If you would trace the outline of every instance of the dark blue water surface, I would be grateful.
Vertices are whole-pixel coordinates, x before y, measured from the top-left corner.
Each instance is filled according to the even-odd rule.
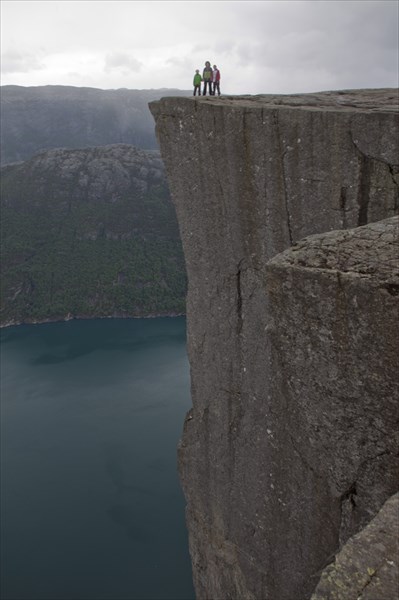
[[[111,319],[13,327],[1,330],[1,432],[2,600],[95,600],[152,599],[188,600],[194,597],[184,517],[184,501],[177,477],[176,450],[186,412],[190,406],[189,372],[185,346],[185,318],[161,318],[157,319]]]

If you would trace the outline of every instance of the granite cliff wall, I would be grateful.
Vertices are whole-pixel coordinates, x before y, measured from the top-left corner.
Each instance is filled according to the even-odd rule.
[[[394,444],[396,395],[395,352],[398,348],[393,325],[398,297],[391,270],[394,265],[395,227],[390,221],[371,229],[366,225],[394,216],[398,209],[398,111],[396,90],[360,90],[303,95],[187,99],[165,98],[150,105],[179,222],[188,273],[187,322],[193,408],[186,420],[179,450],[179,470],[187,502],[187,519],[196,592],[199,599],[301,600],[310,597],[324,568],[345,541],[362,528],[397,488],[397,448]]]

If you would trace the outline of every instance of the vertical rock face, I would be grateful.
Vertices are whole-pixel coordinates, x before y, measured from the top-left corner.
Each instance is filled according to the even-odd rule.
[[[384,233],[365,227],[305,242],[304,252],[269,260],[310,234],[353,228],[393,216],[398,210],[398,119],[396,90],[361,90],[309,95],[186,99],[169,98],[150,104],[179,221],[189,281],[187,304],[188,350],[191,369],[193,409],[187,418],[179,451],[180,474],[187,502],[187,519],[197,598],[223,599],[300,600],[311,596],[323,568],[341,544],[373,517],[395,488],[393,430],[395,342],[392,321],[398,298],[396,284],[381,264],[392,262],[393,225],[384,224]],[[365,273],[349,260],[358,243],[379,260],[365,261]]]
[[[326,558],[371,520],[388,497],[398,490],[399,472],[397,417],[399,396],[397,383],[399,360],[398,316],[399,302],[399,220],[395,217],[355,229],[311,236],[271,260],[266,267],[269,314],[268,334],[270,343],[271,398],[280,411],[269,426],[274,439],[284,440],[285,459],[271,476],[275,498],[280,499],[279,518],[288,523],[291,546],[306,553],[306,567],[314,565],[310,575],[319,573],[317,564],[322,554]],[[281,453],[277,447],[276,462]],[[294,589],[289,597],[295,598]]]

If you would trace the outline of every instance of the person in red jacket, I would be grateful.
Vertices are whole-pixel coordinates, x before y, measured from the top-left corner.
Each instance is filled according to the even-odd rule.
[[[212,76],[213,86],[213,94],[214,96],[217,90],[219,97],[220,95],[220,72],[215,64],[214,66],[213,64],[213,72]]]

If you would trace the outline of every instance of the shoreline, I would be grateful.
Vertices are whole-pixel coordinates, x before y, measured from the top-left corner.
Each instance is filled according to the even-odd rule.
[[[129,315],[116,313],[111,315],[99,316],[82,315],[74,316],[69,314],[63,317],[57,317],[40,320],[7,321],[7,322],[0,324],[0,329],[22,325],[40,325],[50,323],[55,323],[66,322],[74,320],[84,320],[107,319],[139,319],[162,318],[172,318],[186,316],[186,313],[172,312],[166,313],[151,313],[140,315]]]

